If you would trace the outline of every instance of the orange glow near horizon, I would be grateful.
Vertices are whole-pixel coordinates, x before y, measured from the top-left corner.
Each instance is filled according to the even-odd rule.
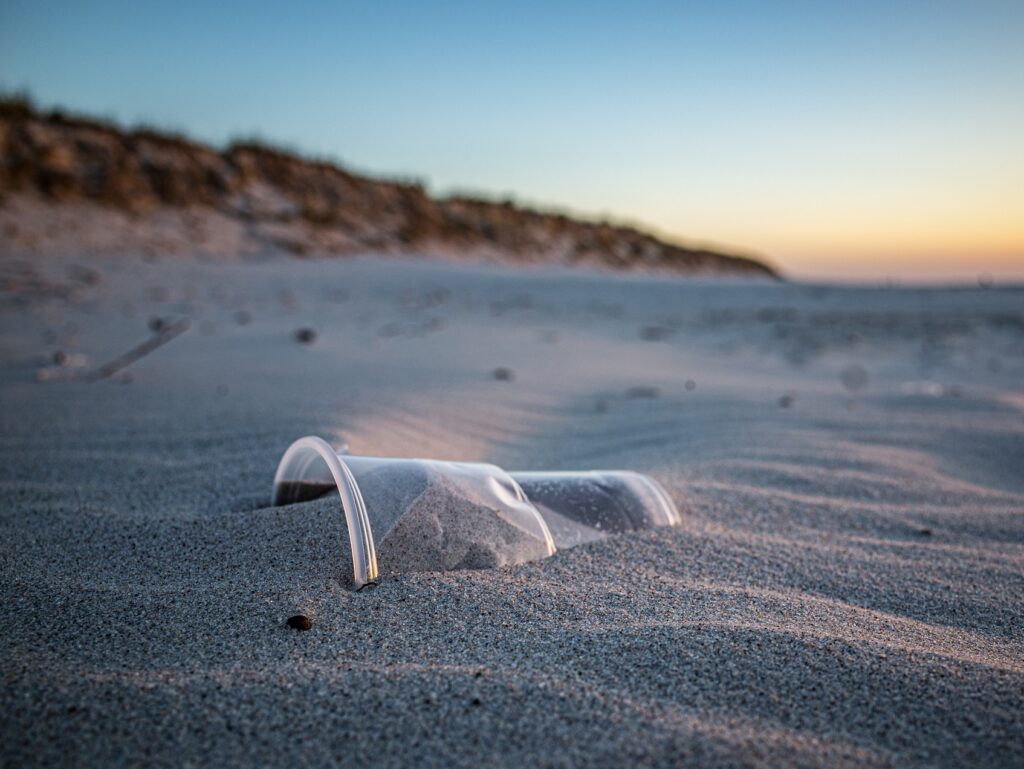
[[[834,200],[767,202],[756,209],[744,211],[741,206],[728,216],[707,209],[683,221],[666,216],[664,233],[693,233],[695,229],[716,235],[708,240],[765,259],[790,277],[846,280],[973,281],[980,277],[1016,282],[1024,281],[1024,194],[992,200],[969,196],[943,201],[882,201],[868,205],[837,206]]]

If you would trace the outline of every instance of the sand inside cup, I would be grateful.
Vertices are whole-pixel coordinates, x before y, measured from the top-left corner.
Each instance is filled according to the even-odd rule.
[[[498,509],[476,498],[471,491],[429,466],[416,465],[399,467],[383,466],[361,476],[360,483],[367,509],[372,511],[378,548],[378,559],[381,577],[405,572],[491,568],[543,558],[549,554],[546,542],[506,519]]]
[[[399,465],[385,465],[361,474],[358,480],[360,491],[371,518],[381,578],[409,572],[492,568],[544,558],[549,554],[546,542],[507,519],[499,509],[477,497],[471,489],[427,465],[403,463]],[[285,482],[278,485],[277,497],[281,502],[294,503],[312,500],[337,491],[331,483]]]

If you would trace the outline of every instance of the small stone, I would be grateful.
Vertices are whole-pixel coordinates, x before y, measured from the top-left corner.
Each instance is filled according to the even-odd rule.
[[[696,383],[694,379],[689,379],[685,381],[684,386],[686,391],[691,392],[696,389]]]
[[[294,337],[300,344],[311,345],[318,339],[318,333],[313,328],[305,327],[295,330]]]
[[[932,530],[929,528],[923,528],[918,531],[919,536],[928,537],[932,536]]]
[[[471,702],[471,706],[478,707],[482,705],[482,700],[478,697],[474,697]]]
[[[247,325],[251,322],[252,318],[251,314],[245,310],[238,310],[233,315],[235,323],[239,325]]]
[[[790,408],[793,404],[794,400],[793,395],[785,394],[778,399],[778,403],[781,408]]]
[[[54,364],[58,366],[66,366],[69,361],[69,356],[63,350],[59,350],[54,353],[52,359]]]
[[[499,381],[513,381],[515,378],[515,374],[511,369],[504,367],[499,367],[494,369],[493,374],[494,378]]]
[[[287,625],[291,628],[302,631],[307,631],[311,629],[312,625],[310,618],[304,615],[295,615],[287,619]]]
[[[148,328],[154,333],[159,333],[166,328],[166,322],[162,317],[156,316],[152,316],[148,321]]]

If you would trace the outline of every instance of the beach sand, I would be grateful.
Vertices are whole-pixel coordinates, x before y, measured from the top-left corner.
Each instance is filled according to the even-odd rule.
[[[240,262],[79,258],[0,262],[0,580],[2,584],[0,730],[4,765],[625,766],[1022,766],[1024,758],[1024,290],[857,288],[484,268],[398,260]],[[292,440],[309,433],[349,444],[353,453],[490,461],[510,470],[629,469],[651,474],[672,494],[684,518],[681,527],[613,536],[517,567],[402,574],[358,593],[344,586],[352,570],[336,500],[327,498],[275,509],[269,506],[276,461]],[[189,329],[110,378],[90,383],[79,378],[183,317]],[[306,633],[286,626],[299,613],[313,623]]]

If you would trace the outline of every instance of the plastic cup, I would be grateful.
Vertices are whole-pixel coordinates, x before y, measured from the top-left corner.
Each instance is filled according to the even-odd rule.
[[[431,460],[363,457],[336,453],[323,439],[308,436],[293,443],[281,458],[275,478],[273,504],[280,505],[310,500],[336,489],[340,496],[352,550],[354,583],[357,589],[379,580],[378,551],[387,543],[391,559],[385,566],[385,572],[478,568],[514,564],[549,556],[556,551],[553,539],[537,509],[524,498],[518,485],[509,475],[495,465]]]
[[[590,471],[586,472],[532,472],[512,473],[512,477],[519,485],[525,496],[538,510],[545,521],[558,548],[567,548],[618,533],[679,525],[680,516],[671,498],[660,484],[650,477],[632,471]]]
[[[355,588],[378,582],[382,574],[510,565],[552,556],[558,547],[569,547],[620,532],[679,524],[679,515],[667,492],[651,478],[632,472],[527,472],[510,474],[492,464],[415,459],[360,457],[336,451],[322,439],[310,435],[293,443],[281,458],[274,481],[273,505],[283,505],[307,501],[337,490],[346,521],[352,555]]]

